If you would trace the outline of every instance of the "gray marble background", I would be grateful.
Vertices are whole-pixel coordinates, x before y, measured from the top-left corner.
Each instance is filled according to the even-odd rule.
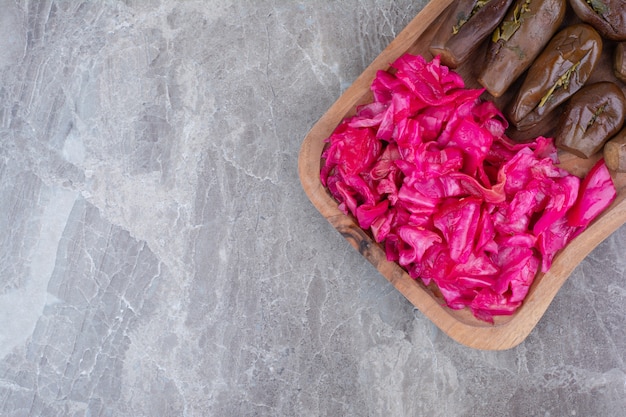
[[[445,336],[390,286],[317,212],[303,192],[296,172],[300,144],[311,126],[424,5],[424,0],[344,0],[340,1],[236,0],[184,1],[162,0],[92,1],[0,0],[0,291],[0,416],[626,416],[626,280],[626,227],[620,228],[577,268],[535,330],[519,347],[499,353],[468,349]]]

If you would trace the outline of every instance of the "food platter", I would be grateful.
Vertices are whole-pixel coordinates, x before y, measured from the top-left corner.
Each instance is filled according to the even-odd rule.
[[[371,101],[370,85],[378,70],[386,70],[392,62],[405,53],[421,55],[428,59],[432,58],[429,49],[430,41],[441,23],[443,14],[455,0],[432,0],[424,8],[365,70],[316,123],[305,137],[299,155],[299,174],[302,186],[310,200],[324,218],[408,300],[447,335],[458,342],[472,348],[488,350],[502,350],[511,348],[522,342],[530,333],[542,317],[561,287],[579,263],[600,243],[626,222],[626,173],[611,173],[617,192],[617,197],[610,207],[590,224],[588,228],[557,254],[549,271],[537,275],[523,304],[513,315],[496,317],[493,324],[476,319],[467,309],[455,310],[445,307],[442,299],[435,288],[428,287],[410,277],[406,271],[396,263],[388,261],[382,247],[372,239],[371,234],[360,228],[354,218],[343,213],[320,181],[321,158],[326,139],[344,118],[353,114],[358,106]],[[560,166],[575,175],[583,177],[601,155],[584,160],[569,153],[559,152]],[[476,81],[477,65],[485,51],[483,47],[479,47],[467,62],[455,69],[472,89],[481,87]],[[598,69],[590,80],[611,78],[610,43],[602,57]],[[555,119],[548,117],[544,122],[523,135],[549,135],[554,131]],[[504,106],[513,94],[507,92],[497,99],[491,98],[498,106]],[[575,15],[568,14],[564,24],[575,22]],[[510,131],[508,135],[516,139],[516,131]],[[626,93],[626,85],[616,82]]]

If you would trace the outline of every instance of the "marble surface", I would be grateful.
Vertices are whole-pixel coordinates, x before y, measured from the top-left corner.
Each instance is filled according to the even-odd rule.
[[[623,416],[626,405],[626,257],[626,228],[619,229],[577,268],[534,331],[517,347],[500,353],[471,350],[449,339],[399,295],[317,212],[305,196],[297,176],[297,158],[301,143],[311,126],[423,6],[426,0],[347,0],[343,1],[223,0],[30,1],[0,0],[0,311],[0,416]]]

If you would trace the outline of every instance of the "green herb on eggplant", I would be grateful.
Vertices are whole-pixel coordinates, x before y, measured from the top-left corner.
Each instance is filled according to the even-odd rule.
[[[491,0],[480,0],[476,2],[468,16],[460,16],[457,22],[452,28],[452,34],[454,35],[458,34],[461,27],[483,7]]]
[[[561,88],[568,89],[571,77],[576,71],[580,65],[580,61],[578,61],[557,79],[553,86],[551,87],[541,99],[538,105],[540,107],[545,106],[550,99],[554,97],[556,91]]]
[[[608,8],[605,3],[604,3],[600,0],[586,0],[586,1],[590,6],[593,10],[596,13],[601,15],[607,13],[608,9]]]
[[[492,42],[497,42],[501,40],[507,42],[520,27],[522,23],[528,15],[530,15],[531,10],[530,6],[531,0],[523,0],[523,4],[517,4],[514,8],[510,18],[504,20],[499,27],[496,27],[492,36]]]

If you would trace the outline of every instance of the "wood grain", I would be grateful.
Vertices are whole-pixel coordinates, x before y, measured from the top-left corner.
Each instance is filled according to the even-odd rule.
[[[357,105],[371,101],[370,85],[377,71],[388,69],[390,63],[405,53],[420,54],[430,59],[428,47],[443,12],[455,0],[436,0],[429,3],[367,68],[318,121],[303,140],[299,156],[299,175],[304,190],[315,207],[345,238],[358,251],[416,307],[445,333],[457,342],[476,349],[501,350],[512,348],[522,342],[537,324],[563,284],[577,265],[601,242],[626,222],[626,174],[611,173],[619,194],[615,202],[582,233],[556,256],[549,272],[537,276],[522,306],[511,316],[496,317],[495,323],[491,324],[475,319],[469,310],[453,310],[443,306],[443,300],[438,294],[436,288],[427,288],[420,282],[413,279],[396,263],[387,261],[383,248],[373,240],[370,234],[360,228],[353,218],[342,213],[337,204],[320,182],[321,155],[325,145],[324,141],[344,117],[353,114]],[[584,176],[601,155],[585,160],[560,152],[561,166],[577,176]],[[470,64],[482,62],[481,54],[485,54],[485,47],[480,47],[468,62],[457,69],[467,82],[468,87],[479,88],[475,79],[479,67]],[[613,45],[607,41],[600,66],[592,80],[609,79],[616,81],[626,93],[626,87],[612,76],[610,57]],[[558,111],[555,116],[534,130],[523,135],[551,135]],[[495,100],[485,93],[485,98],[493,100],[502,108],[512,96],[512,91]],[[509,129],[509,135],[521,140],[519,132]],[[570,14],[564,24],[571,24],[577,18]]]

